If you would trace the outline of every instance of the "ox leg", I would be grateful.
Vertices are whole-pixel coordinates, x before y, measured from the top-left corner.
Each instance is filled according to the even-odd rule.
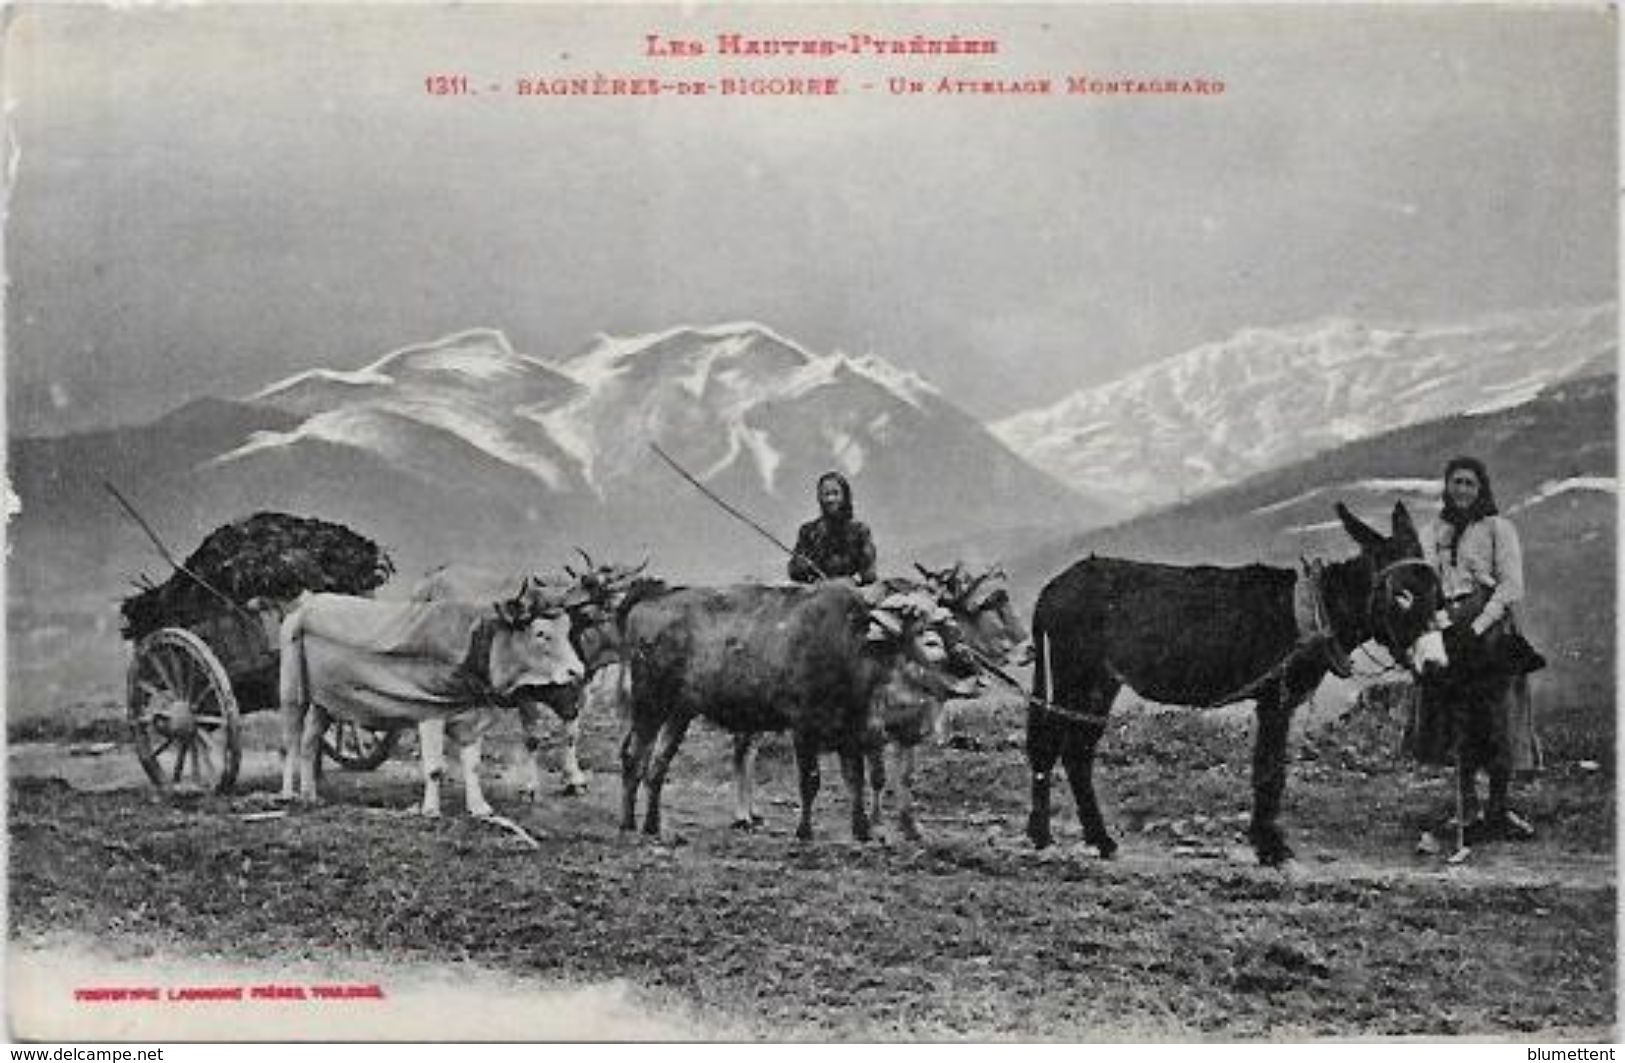
[[[747,831],[752,830],[763,821],[756,814],[754,808],[754,776],[758,734],[749,731],[733,735],[732,764],[734,777],[735,807],[732,825],[734,829]]]
[[[872,801],[870,814],[872,827],[877,829],[884,823],[884,797],[888,780],[886,760],[889,744],[883,743],[867,750],[868,764],[868,779]]]
[[[657,836],[661,830],[661,796],[667,770],[687,732],[691,717],[679,716],[668,720],[660,730],[658,740],[646,777],[648,800],[643,830],[646,835]]]
[[[897,745],[896,750],[896,788],[899,828],[905,839],[916,842],[921,840],[921,834],[916,821],[912,797],[916,763],[916,747]]]
[[[800,818],[796,834],[798,840],[807,841],[813,837],[812,811],[820,786],[820,772],[818,760],[818,748],[816,740],[797,734],[794,741],[800,793]]]
[[[646,774],[655,736],[659,729],[659,720],[636,719],[623,740],[621,751],[622,779],[623,784],[621,829],[626,832],[635,829],[637,793]]]
[[[867,843],[871,838],[870,824],[866,808],[867,795],[865,781],[866,756],[863,750],[855,748],[842,749],[839,756],[843,778],[848,790],[851,812],[851,827],[854,840]]]
[[[541,791],[543,743],[542,733],[543,707],[535,702],[524,700],[518,706],[524,752],[520,772],[519,796],[521,801],[534,804],[539,801]]]
[[[1249,835],[1260,863],[1266,866],[1277,866],[1292,858],[1293,853],[1277,823],[1286,781],[1286,746],[1293,705],[1284,695],[1280,685],[1276,684],[1262,690],[1257,703],[1257,726],[1253,756],[1253,809]]]
[[[564,739],[562,770],[564,781],[563,793],[567,796],[579,796],[586,793],[588,780],[579,762],[579,748],[581,728],[581,719],[579,715],[565,722],[563,731]]]
[[[1028,764],[1031,774],[1031,804],[1027,829],[1028,838],[1038,850],[1052,845],[1050,795],[1051,776],[1061,749],[1061,735],[1057,723],[1039,708],[1030,708],[1026,738]]]
[[[300,798],[306,802],[315,803],[320,800],[317,785],[322,736],[328,725],[328,714],[317,704],[311,703],[304,717],[304,724],[299,743],[300,781]]]
[[[482,818],[493,815],[493,809],[484,795],[480,775],[483,756],[483,735],[476,734],[460,744],[459,756],[465,790],[465,800],[468,813],[472,816]]]
[[[441,784],[444,777],[445,720],[433,719],[420,723],[418,727],[421,761],[424,779],[424,791],[420,809],[423,815],[431,818],[439,816],[441,811]]]
[[[287,703],[282,706],[281,723],[282,786],[279,796],[282,801],[293,801],[296,797],[296,779],[302,763],[302,733],[307,706],[296,703]]]

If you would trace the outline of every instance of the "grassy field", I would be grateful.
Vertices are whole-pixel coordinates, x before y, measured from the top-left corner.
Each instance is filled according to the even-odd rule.
[[[1131,714],[1112,727],[1096,777],[1123,855],[1107,863],[1078,846],[1069,800],[1060,801],[1058,850],[1035,854],[1022,838],[1027,782],[1013,707],[983,704],[955,716],[952,746],[925,751],[919,791],[927,842],[855,844],[846,839],[844,793],[826,781],[814,842],[797,844],[787,742],[771,739],[760,766],[767,827],[749,836],[731,831],[724,736],[697,727],[674,765],[667,795],[671,836],[659,843],[616,830],[615,720],[590,717],[584,759],[597,772],[588,797],[521,805],[499,784],[495,803],[542,838],[540,852],[460,814],[430,823],[398,811],[414,802],[417,786],[404,765],[375,775],[327,774],[327,804],[270,820],[243,818],[266,809],[275,780],[268,766],[247,772],[239,795],[178,804],[157,800],[137,782],[91,794],[39,776],[11,782],[11,936],[21,945],[48,943],[66,929],[116,944],[122,954],[283,962],[337,956],[432,966],[468,963],[562,988],[625,981],[727,1036],[811,1038],[1223,1038],[1371,1036],[1609,1038],[1615,1017],[1614,785],[1610,769],[1561,765],[1519,795],[1542,835],[1535,843],[1483,847],[1458,869],[1412,852],[1420,830],[1438,826],[1451,810],[1446,778],[1396,763],[1391,723],[1371,715],[1332,725],[1297,741],[1284,821],[1301,858],[1287,875],[1256,868],[1245,846],[1247,728],[1214,716]],[[512,732],[504,732],[495,756],[516,757]]]

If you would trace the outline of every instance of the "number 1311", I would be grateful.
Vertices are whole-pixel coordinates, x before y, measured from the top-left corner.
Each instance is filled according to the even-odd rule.
[[[431,75],[426,77],[424,82],[426,91],[429,95],[438,96],[467,95],[472,93],[469,78],[465,75]]]

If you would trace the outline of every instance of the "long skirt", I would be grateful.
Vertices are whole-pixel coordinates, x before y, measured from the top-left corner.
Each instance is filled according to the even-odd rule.
[[[1460,764],[1523,775],[1539,771],[1542,766],[1542,753],[1534,722],[1528,675],[1498,677],[1469,683],[1425,685],[1411,701],[1401,751],[1421,763],[1446,766]]]

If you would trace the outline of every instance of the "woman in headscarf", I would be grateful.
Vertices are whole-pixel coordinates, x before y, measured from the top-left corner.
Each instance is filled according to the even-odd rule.
[[[841,473],[830,471],[818,478],[816,492],[821,516],[800,526],[794,552],[788,564],[788,575],[793,581],[811,583],[826,578],[848,577],[860,584],[873,583],[876,578],[876,552],[868,526],[854,519],[851,485]]]
[[[1472,457],[1456,457],[1447,464],[1444,475],[1442,512],[1423,537],[1424,552],[1439,574],[1450,624],[1445,637],[1451,665],[1439,680],[1426,685],[1425,695],[1452,719],[1465,838],[1470,841],[1500,838],[1527,839],[1535,836],[1531,825],[1508,807],[1509,785],[1514,773],[1531,773],[1540,767],[1540,749],[1534,732],[1529,688],[1527,646],[1516,628],[1515,607],[1525,596],[1521,543],[1513,523],[1499,514],[1487,468]],[[1481,769],[1488,775],[1488,800],[1480,820],[1476,777]]]

